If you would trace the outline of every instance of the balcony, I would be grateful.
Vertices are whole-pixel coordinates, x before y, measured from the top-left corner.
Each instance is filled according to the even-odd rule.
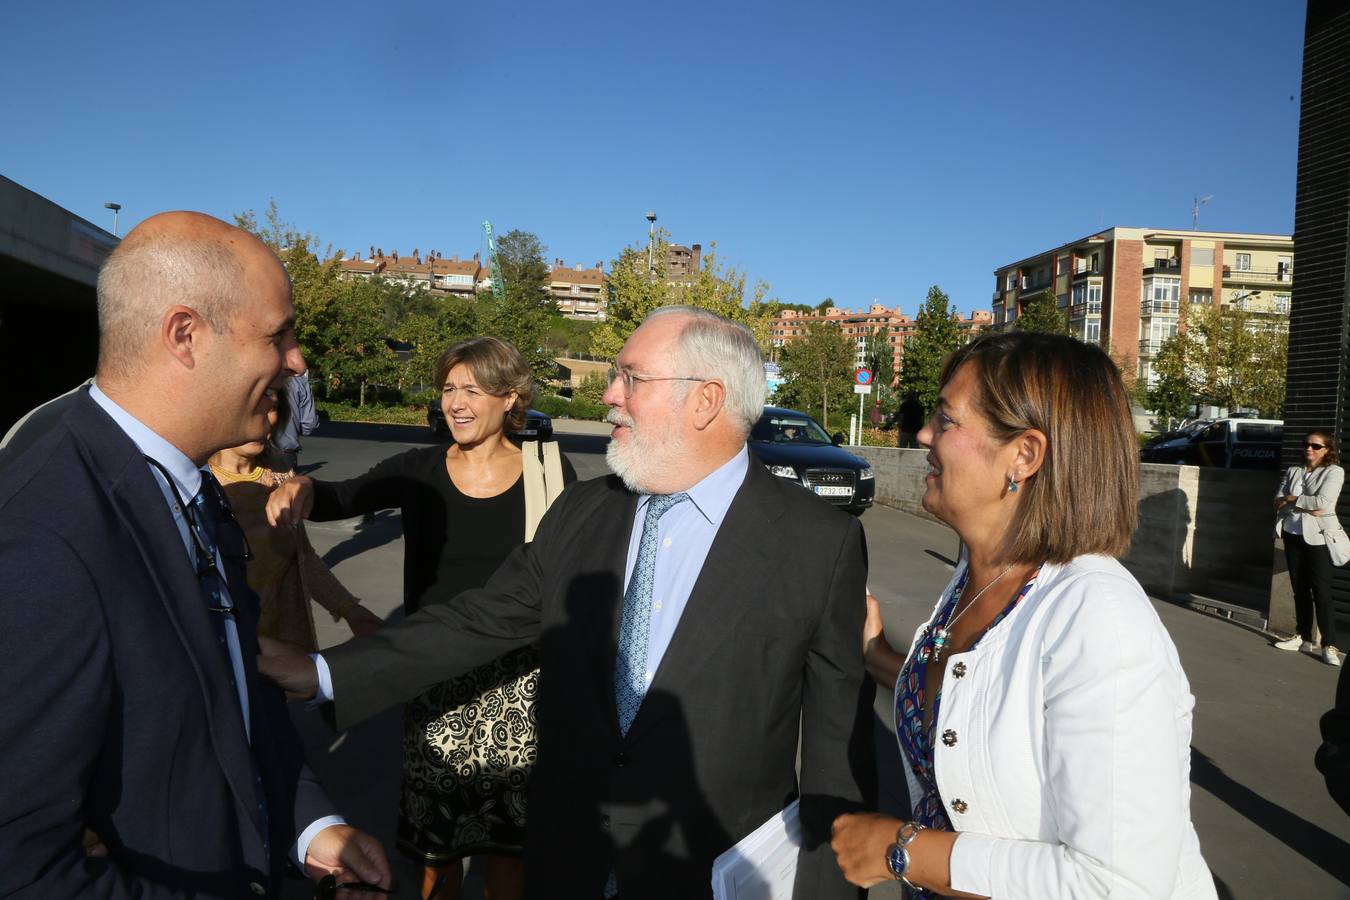
[[[1222,277],[1224,282],[1232,282],[1237,283],[1292,284],[1292,269],[1278,268],[1274,270],[1266,269],[1239,269],[1225,264],[1222,269]]]
[[[1165,341],[1161,339],[1141,339],[1139,342],[1139,356],[1151,356],[1159,352],[1162,346]]]
[[[1180,304],[1178,300],[1154,300],[1142,302],[1142,312],[1143,316],[1158,315],[1166,315],[1175,316],[1179,314],[1179,308]]]
[[[1102,311],[1102,301],[1090,301],[1071,305],[1069,308],[1069,314],[1071,318],[1078,318],[1087,315],[1100,315]]]
[[[1084,267],[1073,272],[1073,280],[1077,280],[1090,277],[1101,277],[1102,273],[1100,266],[1094,267]]]
[[[1144,267],[1143,272],[1145,275],[1154,274],[1162,274],[1179,273],[1181,268],[1179,258],[1174,257],[1165,259],[1156,259],[1152,265],[1148,265]]]

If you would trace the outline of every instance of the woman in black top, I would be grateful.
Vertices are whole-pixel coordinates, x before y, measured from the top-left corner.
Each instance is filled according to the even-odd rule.
[[[332,484],[298,476],[281,489],[290,492],[276,503],[304,509],[303,493],[312,492],[314,520],[338,519],[389,508],[401,509],[405,541],[404,606],[408,615],[429,604],[449,602],[464,591],[482,586],[526,534],[526,492],[522,449],[505,436],[521,428],[533,393],[528,366],[516,348],[494,337],[480,337],[451,346],[438,361],[435,377],[442,390],[442,409],[455,441],[450,445],[411,450],[385,460],[360,477]],[[537,650],[528,647],[432,689],[405,707],[399,847],[422,866],[422,897],[450,900],[458,896],[466,856],[488,854],[487,889],[493,900],[522,896],[525,783],[536,756],[534,704],[537,682]],[[562,458],[564,482],[575,481],[575,470]]]

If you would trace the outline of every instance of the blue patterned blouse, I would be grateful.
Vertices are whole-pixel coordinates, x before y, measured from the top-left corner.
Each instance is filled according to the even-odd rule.
[[[923,789],[923,795],[914,799],[912,815],[914,821],[928,828],[949,831],[955,830],[948,817],[936,783],[935,766],[935,737],[942,692],[940,688],[933,700],[931,716],[926,728],[924,722],[924,689],[927,663],[936,655],[934,622],[949,622],[969,577],[967,568],[916,643],[899,676],[896,698],[896,723],[898,740],[913,774]],[[991,630],[1011,613],[1032,588],[1040,572],[1039,565],[1024,585],[972,644],[972,649]],[[937,895],[918,889],[913,895],[924,900],[933,900]]]

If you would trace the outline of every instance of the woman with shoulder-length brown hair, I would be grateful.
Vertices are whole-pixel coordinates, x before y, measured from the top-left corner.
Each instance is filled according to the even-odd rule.
[[[1289,467],[1275,495],[1275,509],[1277,513],[1276,537],[1282,538],[1294,593],[1297,634],[1273,644],[1277,649],[1318,653],[1318,646],[1311,640],[1314,611],[1321,636],[1320,657],[1332,666],[1341,666],[1331,590],[1331,558],[1326,543],[1329,534],[1343,530],[1337,517],[1336,508],[1344,481],[1344,471],[1340,465],[1336,437],[1329,429],[1316,429],[1307,433],[1304,444],[1304,464]]]
[[[1127,551],[1137,519],[1138,451],[1126,391],[1115,365],[1099,347],[1064,337],[1015,332],[984,337],[956,351],[945,364],[937,408],[918,438],[929,454],[923,507],[954,529],[966,547],[951,581],[903,657],[887,643],[873,597],[864,634],[865,661],[875,681],[894,689],[897,731],[913,810],[902,820],[878,814],[843,815],[836,822],[833,846],[845,877],[861,886],[902,878],[922,897],[1073,898],[1105,897],[1214,898],[1216,893],[1190,819],[1188,785],[1192,697],[1173,644],[1141,588],[1116,559]]]
[[[321,482],[297,475],[275,491],[267,504],[269,522],[289,520],[293,510],[317,520],[339,519],[390,508],[400,508],[405,541],[404,608],[408,614],[431,604],[452,602],[460,593],[483,586],[511,551],[531,539],[540,517],[575,472],[555,443],[515,442],[509,436],[523,427],[533,390],[529,367],[517,348],[495,337],[483,336],[456,343],[439,356],[434,375],[453,442],[404,452],[382,462],[360,477],[340,482]],[[461,677],[434,687],[405,706],[398,848],[420,865],[424,900],[452,900],[459,895],[465,857],[486,855],[487,896],[504,900],[522,896],[526,784],[537,754],[534,707],[538,683],[537,649],[516,650]]]

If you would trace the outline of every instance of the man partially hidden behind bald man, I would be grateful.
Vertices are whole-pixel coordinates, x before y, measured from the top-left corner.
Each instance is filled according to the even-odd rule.
[[[389,885],[389,866],[378,842],[341,821],[306,764],[279,691],[259,678],[255,666],[257,600],[244,579],[245,543],[204,466],[212,452],[264,437],[277,389],[306,368],[295,339],[289,279],[274,254],[254,237],[207,215],[177,211],[152,217],[133,230],[107,260],[98,282],[100,353],[95,385],[83,390],[61,422],[0,475],[0,866],[0,896],[32,898],[230,898],[278,895],[287,858],[303,865],[309,875]],[[107,855],[89,859],[81,846],[86,827],[106,845]]]

